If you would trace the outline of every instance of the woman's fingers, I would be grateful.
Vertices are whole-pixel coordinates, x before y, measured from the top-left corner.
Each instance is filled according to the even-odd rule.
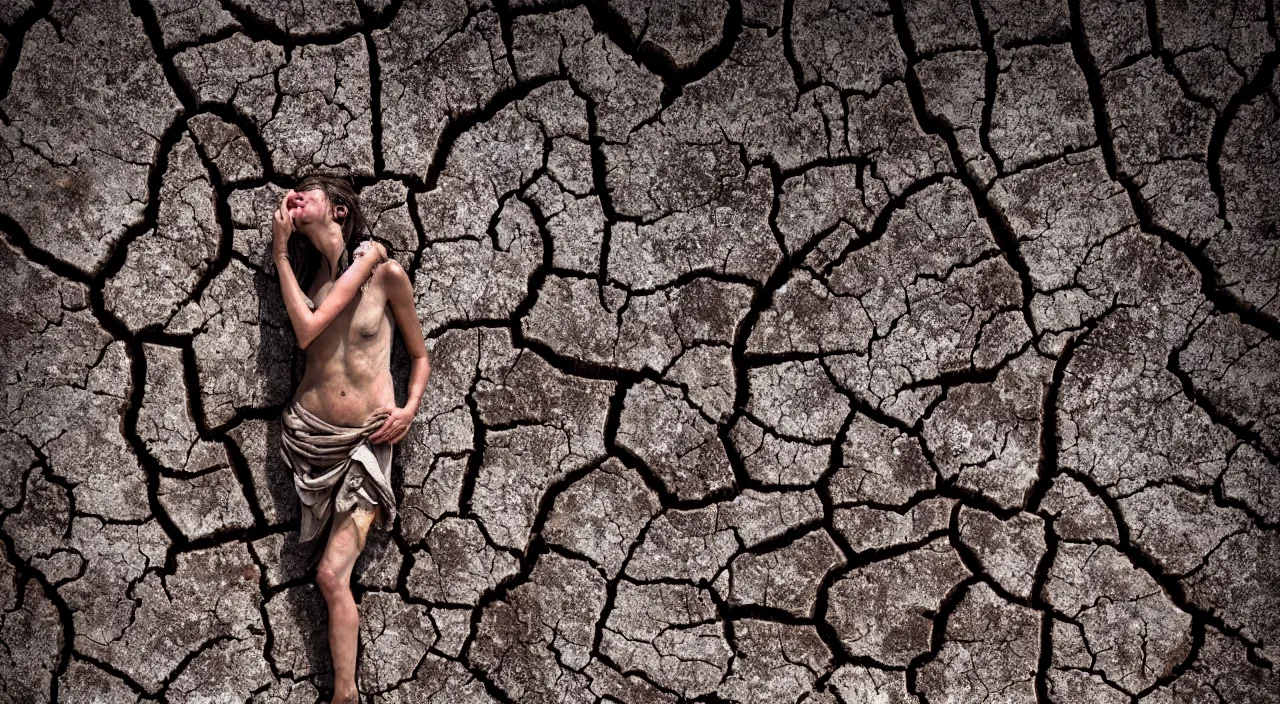
[[[403,440],[407,435],[410,428],[408,424],[403,424],[395,422],[387,422],[374,433],[369,436],[369,440],[374,444],[385,442],[396,444]]]
[[[395,427],[391,417],[387,417],[381,424],[369,437],[370,440],[375,443],[381,442],[389,433]],[[375,412],[380,412],[386,409],[379,409]]]
[[[410,422],[397,419],[395,413],[398,409],[393,406],[384,406],[376,409],[372,415],[384,413],[388,414],[379,427],[368,436],[369,441],[374,444],[388,441],[393,444],[397,443],[405,437],[409,429]]]
[[[369,441],[373,444],[379,444],[383,442],[389,442],[392,444],[398,444],[408,435],[409,427],[407,426],[393,426],[389,429],[385,426],[369,436]]]
[[[276,221],[282,224],[290,219],[289,210],[289,199],[294,194],[294,190],[287,190],[283,195],[275,214]]]
[[[354,256],[358,258],[371,254],[374,268],[388,259],[388,254],[386,248],[382,244],[372,240],[365,240],[358,245],[354,252]]]

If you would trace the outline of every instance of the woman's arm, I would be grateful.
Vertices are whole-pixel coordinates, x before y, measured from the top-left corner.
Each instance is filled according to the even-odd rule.
[[[396,261],[389,261],[380,273],[384,279],[389,304],[412,362],[407,401],[403,408],[388,407],[389,417],[368,439],[374,443],[388,441],[393,444],[398,443],[406,437],[410,426],[420,406],[431,371],[424,338],[415,306],[412,284],[401,266]]]
[[[300,347],[305,350],[314,339],[319,336],[355,296],[361,286],[368,280],[379,261],[378,255],[374,253],[358,256],[355,261],[340,277],[315,311],[311,311],[301,290],[286,254],[278,253],[274,259],[280,282],[282,296]]]
[[[376,267],[387,258],[385,248],[377,243],[362,244],[357,250],[355,261],[339,278],[321,304],[314,312],[307,306],[307,300],[298,283],[287,255],[287,242],[292,230],[292,223],[285,204],[290,193],[286,193],[285,198],[273,218],[273,258],[277,271],[283,300],[300,347],[305,350],[314,339],[319,336],[355,296],[360,287],[367,281]]]

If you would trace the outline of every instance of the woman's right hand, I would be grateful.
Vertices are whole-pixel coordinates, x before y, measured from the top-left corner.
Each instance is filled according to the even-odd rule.
[[[293,230],[293,220],[288,208],[290,197],[294,194],[294,190],[288,190],[284,195],[279,206],[273,215],[272,224],[272,239],[273,257],[287,255],[289,239]]]

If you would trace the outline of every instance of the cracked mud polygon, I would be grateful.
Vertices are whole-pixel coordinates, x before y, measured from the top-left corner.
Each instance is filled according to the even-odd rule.
[[[297,548],[298,501],[278,456],[278,416],[302,369],[269,256],[270,212],[299,176],[318,168],[352,175],[377,236],[410,274],[434,369],[423,404],[394,464],[400,515],[391,533],[374,533],[353,578],[362,615],[359,684],[377,702],[1273,702],[1280,699],[1280,188],[1280,47],[1274,1],[751,0],[499,1],[8,0],[0,8],[0,275],[4,408],[0,423],[0,700],[16,702],[318,702],[331,688],[323,602]],[[392,357],[401,400],[409,369],[402,350]]]

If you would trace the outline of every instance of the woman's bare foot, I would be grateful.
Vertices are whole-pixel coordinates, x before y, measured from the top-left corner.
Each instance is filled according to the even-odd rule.
[[[331,700],[331,704],[359,704],[359,696],[357,692],[341,695],[335,692],[333,699]]]

